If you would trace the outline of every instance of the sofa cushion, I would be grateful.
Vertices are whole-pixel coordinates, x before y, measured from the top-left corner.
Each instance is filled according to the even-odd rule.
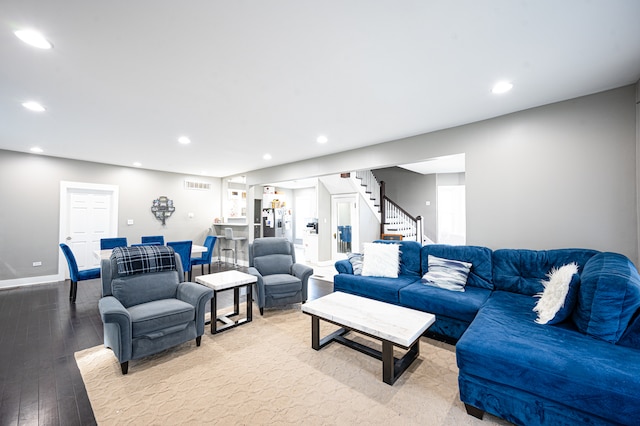
[[[582,273],[577,306],[573,313],[572,318],[575,324],[580,331],[593,337],[613,343],[618,341],[629,325],[633,316],[640,307],[640,277],[633,263],[623,255],[615,253],[601,253],[589,259]]]
[[[539,398],[560,403],[566,403],[577,410],[590,413],[612,422],[626,423],[630,419],[640,418],[640,405],[636,404],[640,392],[640,351],[589,338],[574,329],[569,328],[572,322],[566,322],[561,325],[542,325],[535,323],[536,314],[532,310],[536,301],[533,297],[495,290],[456,345],[456,357],[461,376],[479,378],[489,388],[522,390],[517,392],[519,397],[531,397],[530,404],[533,410]],[[490,389],[485,394],[485,398],[493,398]]]
[[[112,279],[111,290],[112,295],[118,299],[125,308],[154,300],[175,298],[180,279],[177,271],[167,271],[161,272],[132,275]]]
[[[442,288],[447,290],[463,292],[467,281],[467,277],[472,264],[470,263],[456,260],[440,258],[429,254],[428,259],[428,271],[423,275],[422,280],[424,284]]]
[[[133,306],[128,309],[131,318],[132,328],[132,338],[144,337],[157,338],[165,335],[185,328],[190,321],[195,321],[195,306],[177,299],[161,299]]]
[[[496,289],[532,296],[543,291],[544,287],[541,282],[551,270],[573,262],[577,263],[581,272],[587,260],[599,252],[594,250],[580,249],[531,250],[521,249],[499,249],[494,251],[492,256],[493,268],[493,283]]]
[[[557,324],[569,318],[576,304],[577,300],[578,287],[580,282],[580,277],[578,273],[578,267],[576,263],[571,263],[560,268],[554,269],[548,274],[548,280],[543,281],[544,291],[535,295],[539,298],[534,308],[538,315],[536,322],[540,324]]]
[[[472,265],[467,280],[466,287],[470,286],[489,289],[493,289],[492,276],[492,261],[491,250],[485,247],[473,246],[458,246],[434,244],[423,246],[421,250],[421,266],[423,273],[428,272],[428,256],[431,255],[441,258],[456,260],[471,263]]]
[[[399,275],[405,275],[418,277],[422,277],[421,268],[421,244],[415,241],[403,241],[381,240],[377,240],[373,243],[388,244],[395,244],[399,245],[400,255],[400,266]]]
[[[334,276],[334,291],[340,291],[374,299],[390,303],[399,304],[399,290],[408,285],[420,280],[420,277],[401,275],[397,278],[371,277],[360,276],[349,274],[339,274]]]
[[[399,258],[399,244],[394,244],[364,243],[362,275],[368,276],[394,278],[398,277],[400,259]]]
[[[435,314],[437,317],[441,315],[461,320],[470,323],[475,317],[478,311],[491,294],[491,290],[475,287],[467,287],[466,292],[456,292],[427,285],[420,282],[416,282],[400,289],[399,300],[401,305],[411,308]]]
[[[352,266],[353,274],[356,275],[362,275],[363,261],[363,254],[359,253],[349,253],[347,254],[349,262]]]

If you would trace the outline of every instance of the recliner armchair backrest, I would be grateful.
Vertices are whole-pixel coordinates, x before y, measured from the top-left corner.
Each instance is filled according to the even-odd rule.
[[[249,258],[250,266],[254,267],[259,271],[261,275],[286,274],[290,274],[292,265],[295,263],[295,251],[293,243],[284,238],[263,238],[255,240],[249,247]]]
[[[102,296],[115,296],[126,308],[139,304],[151,301],[176,297],[178,284],[184,281],[184,274],[180,257],[176,252],[175,256],[176,270],[128,275],[120,275],[118,271],[118,266],[115,257],[108,259],[103,259],[101,264],[102,292]]]

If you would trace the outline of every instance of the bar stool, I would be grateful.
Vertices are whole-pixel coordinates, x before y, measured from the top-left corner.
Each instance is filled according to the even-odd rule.
[[[247,239],[244,237],[234,237],[232,228],[225,228],[224,230],[225,234],[224,239],[228,241],[234,241],[234,248],[227,247],[223,248],[221,246],[220,250],[225,251],[229,251],[233,252],[234,263],[234,267],[237,267],[237,245],[238,241],[241,241]],[[227,258],[226,253],[225,255],[225,261]],[[220,258],[220,251],[219,256]],[[227,263],[229,262],[224,262]]]

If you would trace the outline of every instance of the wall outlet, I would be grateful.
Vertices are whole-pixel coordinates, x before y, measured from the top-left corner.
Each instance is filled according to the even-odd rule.
[[[128,219],[127,221],[127,225],[131,226],[132,225],[134,224],[134,220],[132,219]]]
[[[42,262],[40,261],[37,261],[33,262],[32,266],[35,267],[37,267],[42,266]]]

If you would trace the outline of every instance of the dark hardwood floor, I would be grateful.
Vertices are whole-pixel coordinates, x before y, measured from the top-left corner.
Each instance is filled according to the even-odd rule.
[[[74,353],[103,343],[103,329],[97,306],[101,293],[100,279],[79,282],[76,304],[72,304],[69,299],[69,282],[59,282],[4,290],[0,290],[0,425],[92,425],[96,423],[82,379],[74,358]],[[311,278],[309,284],[309,301],[332,291],[333,284]],[[194,271],[194,279],[201,271],[198,266]],[[213,264],[212,272],[220,270]]]

